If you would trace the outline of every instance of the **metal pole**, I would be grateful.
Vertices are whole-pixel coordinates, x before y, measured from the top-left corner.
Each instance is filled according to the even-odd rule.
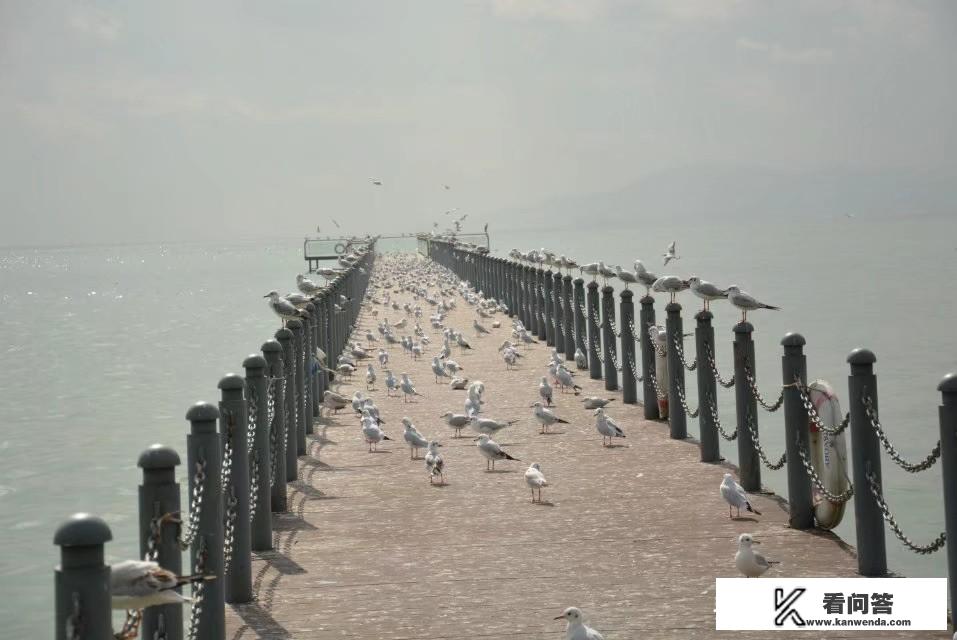
[[[641,349],[643,388],[643,412],[646,419],[656,420],[660,418],[657,395],[652,382],[652,377],[647,373],[656,371],[655,352],[648,330],[648,326],[654,326],[656,322],[656,316],[654,306],[654,298],[648,294],[639,299],[641,304],[639,322],[637,328],[639,333],[638,337]]]
[[[551,270],[546,270],[541,275],[542,280],[544,317],[546,340],[546,346],[555,346],[554,309],[554,298],[552,290],[553,280],[553,275]]]
[[[939,410],[939,417],[941,452],[941,461],[945,515],[945,529],[948,543],[947,548],[948,572],[950,588],[949,593],[951,613],[957,611],[957,537],[957,374],[951,373],[944,377],[937,387],[943,396]]]
[[[747,383],[745,370],[749,368],[753,375],[757,376],[754,365],[754,344],[752,339],[753,327],[749,322],[739,322],[733,329],[735,336],[733,347],[735,378],[735,392],[738,441],[739,477],[741,486],[747,491],[756,492],[761,490],[761,466],[748,425],[749,415],[757,432],[758,426],[757,403]]]
[[[585,302],[586,297],[584,289],[584,281],[581,277],[573,280],[573,299],[572,301],[576,342],[576,350],[580,349],[582,353],[588,355],[589,351],[587,344],[587,324],[584,312]]]
[[[531,267],[522,265],[520,268],[521,280],[520,294],[521,292],[521,315],[522,323],[530,334],[535,334],[535,327],[532,323],[532,314],[533,306],[531,292]]]
[[[636,363],[635,344],[635,337],[632,332],[632,326],[634,322],[634,315],[633,292],[629,289],[624,289],[620,294],[620,321],[619,319],[621,347],[620,363],[622,371],[622,402],[628,404],[637,404],[637,383],[633,369],[632,363]]]
[[[882,489],[880,443],[867,415],[863,401],[865,396],[871,399],[874,412],[878,411],[877,384],[873,369],[876,357],[870,350],[858,348],[851,352],[846,361],[850,364],[850,375],[848,379],[852,462],[855,492],[854,497],[858,566],[860,575],[876,577],[887,575],[885,532],[883,516],[871,492],[868,473],[874,476],[878,489]]]
[[[604,370],[603,374],[606,390],[613,391],[618,390],[618,378],[616,366],[612,355],[616,350],[616,338],[613,328],[615,317],[614,290],[609,284],[602,288],[602,298],[601,302],[602,312],[602,348],[604,356]]]
[[[599,329],[596,318],[599,312],[599,298],[598,289],[599,285],[593,280],[587,284],[587,313],[586,323],[588,328],[587,337],[587,347],[590,379],[601,379],[602,375],[601,368],[601,363],[598,357],[599,335]]]
[[[248,396],[251,400],[247,422],[247,428],[253,432],[253,450],[249,452],[250,467],[250,505],[256,507],[251,522],[251,549],[255,551],[272,550],[272,532],[270,512],[270,480],[271,458],[269,445],[270,441],[268,418],[268,382],[265,375],[267,361],[262,355],[254,354],[249,356],[243,361]]]
[[[54,544],[61,547],[61,563],[55,569],[55,640],[113,640],[110,589],[110,567],[104,563],[104,544],[113,539],[109,527],[101,518],[85,513],[78,513],[60,525],[54,536]]]
[[[187,438],[187,460],[189,483],[189,495],[194,495],[197,469],[204,468],[205,477],[201,484],[202,505],[190,504],[190,510],[199,508],[198,530],[190,549],[191,574],[215,574],[216,579],[203,583],[203,602],[197,625],[196,637],[211,640],[225,640],[225,598],[223,540],[223,502],[221,480],[221,437],[216,428],[220,413],[216,406],[201,402],[191,406],[185,417],[191,424],[191,431]]]
[[[288,322],[294,336],[294,355],[295,359],[294,382],[295,399],[297,404],[296,413],[298,419],[296,445],[297,455],[306,455],[306,435],[309,425],[311,412],[306,404],[306,390],[304,364],[304,338],[305,330],[304,321],[294,320]]]
[[[158,539],[154,546],[155,561],[163,568],[177,575],[182,575],[182,553],[178,545],[176,527],[159,525],[163,515],[180,513],[180,486],[176,481],[176,468],[180,463],[180,457],[173,448],[154,444],[141,453],[137,463],[143,471],[142,483],[139,488],[139,508],[140,558],[149,557],[154,526],[158,527]],[[152,640],[155,634],[163,630],[166,640],[183,640],[183,606],[178,603],[151,607],[144,609],[140,628],[142,640]]]
[[[223,486],[223,500],[226,514],[224,544],[231,549],[230,560],[226,571],[225,598],[228,603],[243,603],[252,601],[251,556],[249,510],[249,459],[247,447],[247,409],[244,394],[245,381],[240,375],[229,374],[220,380],[218,387],[223,393],[219,407],[220,415],[220,432],[223,444],[223,463],[229,482]]]
[[[684,367],[679,356],[678,346],[683,344],[683,322],[681,316],[681,304],[672,301],[666,307],[667,356],[669,372],[668,407],[670,434],[671,439],[687,439],[687,420],[685,408],[679,399],[679,391],[686,391],[685,384]]]
[[[799,333],[789,333],[781,341],[784,351],[782,358],[782,374],[785,387],[783,408],[785,424],[786,452],[788,485],[789,523],[790,527],[796,529],[811,529],[814,525],[814,510],[810,479],[799,455],[799,451],[810,452],[809,441],[808,416],[800,397],[800,390],[792,385],[798,378],[803,384],[807,384],[807,371],[806,358],[803,352],[805,340]]]
[[[575,349],[574,334],[574,315],[572,309],[573,300],[572,279],[570,275],[567,275],[562,278],[562,287],[564,335],[564,348],[566,361],[573,361]]]
[[[296,480],[298,472],[297,453],[297,444],[299,419],[297,415],[298,403],[295,390],[295,368],[294,335],[287,322],[287,328],[277,332],[276,337],[283,349],[283,359],[284,396],[285,404],[284,411],[285,441],[283,445],[285,454],[285,478],[287,482]]]
[[[273,402],[273,421],[268,425],[270,458],[269,474],[270,500],[270,512],[287,512],[286,471],[286,422],[287,404],[285,399],[284,384],[285,379],[283,357],[283,345],[277,340],[269,340],[262,345],[262,351],[267,364],[266,374],[272,386]],[[284,333],[291,335],[286,328],[276,332],[277,337]]]
[[[533,271],[534,290],[536,303],[535,322],[537,329],[537,335],[540,340],[547,341],[545,313],[544,276],[544,272],[539,268],[535,268]]]
[[[306,322],[305,341],[303,350],[304,358],[304,375],[306,390],[306,433],[311,435],[314,431],[313,418],[318,416],[318,391],[317,378],[313,373],[311,365],[315,348],[318,319],[316,304],[308,303],[305,308],[309,315]]]
[[[700,458],[702,462],[718,462],[722,459],[720,453],[720,440],[710,406],[717,403],[716,383],[708,361],[707,351],[709,346],[714,344],[714,330],[711,323],[713,315],[710,311],[702,310],[695,315],[697,323],[695,333],[697,368],[697,384],[699,404],[699,414],[698,418],[700,445]]]

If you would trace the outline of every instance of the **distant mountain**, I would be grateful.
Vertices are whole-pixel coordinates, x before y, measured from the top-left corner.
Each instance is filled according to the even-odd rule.
[[[604,224],[666,215],[690,219],[722,217],[729,219],[751,219],[768,216],[795,216],[803,218],[829,218],[846,215],[858,217],[883,217],[907,215],[957,214],[957,177],[922,175],[896,171],[830,171],[791,173],[763,168],[729,168],[693,167],[672,169],[645,176],[629,186],[609,192],[572,195],[554,198],[533,205],[491,213],[489,219],[510,221],[514,228],[516,219],[541,220],[544,215],[555,225],[572,226],[585,215],[591,223]]]

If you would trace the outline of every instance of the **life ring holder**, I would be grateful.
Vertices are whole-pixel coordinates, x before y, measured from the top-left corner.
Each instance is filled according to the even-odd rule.
[[[809,455],[811,463],[827,490],[834,494],[841,494],[849,487],[846,437],[844,433],[832,434],[820,430],[813,421],[809,421]],[[836,427],[841,421],[843,413],[835,391],[830,384],[822,380],[816,380],[808,386],[808,396],[819,416],[825,423]],[[842,521],[847,503],[836,503],[829,500],[812,486],[815,519],[819,528],[831,530]]]

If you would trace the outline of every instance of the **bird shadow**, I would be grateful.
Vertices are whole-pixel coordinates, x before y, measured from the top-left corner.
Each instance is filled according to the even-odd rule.
[[[436,482],[430,483],[430,487],[437,488],[441,488],[439,489],[445,488],[448,486],[448,482],[444,481],[440,482]]]
[[[486,472],[487,473],[501,474],[506,473],[515,473],[515,471],[514,470],[506,469],[487,469]]]
[[[605,445],[602,445],[606,448],[611,449],[624,448],[628,448],[629,445],[621,444],[609,444]]]
[[[380,450],[376,449],[378,450],[369,451],[370,454],[392,454],[393,452],[389,450]]]
[[[730,519],[737,522],[749,522],[756,523],[760,521],[757,518],[745,516],[736,516]]]
[[[555,504],[549,501],[534,501],[533,505],[537,506],[548,507],[553,507],[556,505]]]
[[[548,436],[553,435],[561,435],[567,433],[564,431],[551,431],[541,432],[540,430],[539,435],[544,435]]]

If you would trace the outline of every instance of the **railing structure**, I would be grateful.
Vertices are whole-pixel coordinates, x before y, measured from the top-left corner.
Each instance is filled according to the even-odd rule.
[[[220,404],[196,403],[185,414],[191,426],[187,435],[188,509],[181,515],[180,488],[174,473],[181,460],[174,448],[154,444],[141,454],[137,463],[144,471],[139,493],[140,554],[175,573],[182,573],[182,552],[188,552],[191,573],[215,576],[194,586],[185,625],[182,604],[146,608],[141,618],[134,612],[127,612],[127,621],[118,637],[133,637],[137,624],[143,640],[223,640],[225,636],[225,603],[252,602],[251,551],[272,550],[271,513],[286,511],[287,482],[297,478],[297,457],[306,454],[306,435],[313,432],[313,419],[319,416],[320,402],[331,380],[319,363],[316,350],[325,352],[328,364],[336,362],[355,323],[369,279],[376,245],[371,244],[307,306],[308,318],[290,320],[254,354],[243,360],[244,376],[228,374],[219,381]],[[110,591],[110,567],[104,563],[104,546],[113,536],[104,520],[89,514],[76,514],[58,528],[53,542],[61,548],[61,563],[55,570],[55,637],[59,640],[111,640],[113,636]]]
[[[727,378],[719,371],[711,311],[696,313],[695,356],[691,360],[685,352],[680,303],[666,305],[667,347],[655,344],[655,299],[649,295],[641,297],[638,324],[634,323],[633,293],[627,289],[620,291],[619,319],[616,323],[612,286],[603,286],[599,305],[599,283],[552,272],[541,263],[530,264],[469,251],[452,243],[432,241],[429,252],[432,259],[445,266],[486,295],[505,303],[509,313],[541,337],[571,334],[574,347],[587,354],[590,378],[605,380],[606,389],[617,389],[619,374],[622,380],[623,403],[638,403],[637,387],[641,384],[645,418],[659,419],[658,400],[667,397],[670,434],[673,439],[687,438],[686,418],[698,419],[701,462],[720,462],[720,440],[737,440],[740,483],[746,491],[761,491],[761,464],[773,471],[786,467],[790,526],[804,530],[815,526],[812,486],[827,500],[839,505],[853,499],[859,574],[867,576],[887,576],[884,522],[905,547],[919,554],[935,553],[957,534],[957,373],[948,374],[937,386],[942,395],[939,416],[940,439],[926,458],[915,463],[904,460],[890,442],[879,419],[874,353],[858,348],[846,358],[850,366],[848,393],[850,412],[840,424],[825,425],[808,396],[805,339],[795,332],[782,338],[782,380],[777,397],[768,400],[758,389],[752,324],[741,321],[733,327],[733,375]],[[881,473],[882,448],[894,463],[911,473],[923,472],[940,460],[942,468],[945,518],[945,531],[925,545],[908,539],[884,498]],[[810,462],[809,439],[810,427],[834,436],[850,428],[853,478],[847,490],[839,494],[830,493]],[[784,411],[786,451],[774,459],[762,448],[757,407],[767,412]],[[736,425],[730,432],[722,426],[717,404],[718,388],[731,389],[735,395]],[[668,359],[667,393],[656,378],[655,359],[658,348]],[[692,410],[686,397],[685,372],[696,374],[699,406]],[[957,545],[950,544],[947,551],[950,585],[957,584]],[[563,287],[552,287],[553,304],[542,309],[544,283],[562,278]],[[950,588],[950,611],[957,611],[957,589]],[[574,350],[564,346],[565,360],[574,360]],[[555,323],[551,333],[538,323]],[[569,313],[549,313],[549,309],[569,309]],[[636,360],[636,340],[642,355]]]

